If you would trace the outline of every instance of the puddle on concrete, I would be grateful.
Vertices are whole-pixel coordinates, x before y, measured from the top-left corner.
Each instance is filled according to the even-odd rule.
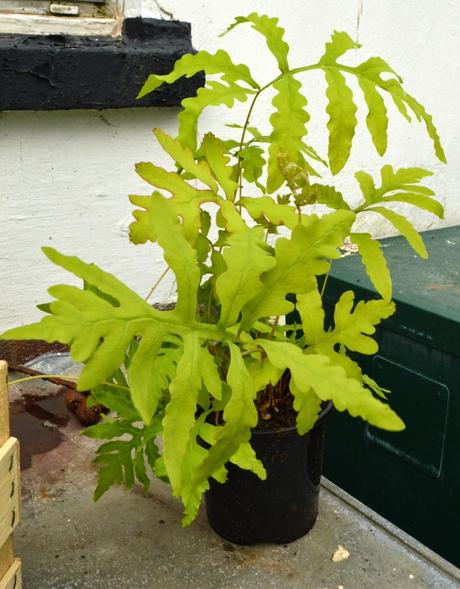
[[[31,465],[33,455],[46,453],[58,447],[64,441],[64,436],[59,429],[68,423],[70,415],[66,409],[64,395],[66,389],[63,388],[47,397],[24,394],[21,399],[14,401],[10,406],[10,418],[11,434],[19,439],[21,447],[21,469],[26,471]]]

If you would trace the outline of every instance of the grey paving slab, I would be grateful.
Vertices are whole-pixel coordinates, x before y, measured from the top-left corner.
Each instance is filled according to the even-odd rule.
[[[23,482],[23,521],[15,535],[16,551],[23,560],[25,589],[127,589],[144,587],[151,589],[254,589],[259,588],[302,589],[459,589],[458,569],[442,570],[443,561],[430,560],[430,553],[417,552],[406,539],[396,539],[394,530],[386,530],[375,520],[326,489],[322,488],[319,518],[314,528],[305,538],[286,546],[238,547],[222,540],[211,531],[202,512],[193,525],[185,529],[180,527],[181,507],[163,483],[155,482],[150,494],[146,497],[139,488],[130,493],[120,489],[111,490],[98,504],[91,501],[96,477],[90,462],[94,442],[79,435],[80,427],[66,412],[59,387],[41,387],[37,399],[29,401],[42,408],[42,412],[23,403],[24,394],[31,396],[30,389],[16,387],[12,392],[12,426],[23,440],[24,461]],[[334,563],[331,557],[340,544],[349,552],[349,559]]]

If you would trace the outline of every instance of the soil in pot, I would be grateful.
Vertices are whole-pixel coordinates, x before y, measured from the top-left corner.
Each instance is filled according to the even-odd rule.
[[[258,427],[252,433],[251,444],[267,470],[267,479],[263,482],[253,473],[228,464],[228,481],[223,485],[211,479],[210,488],[205,497],[206,509],[209,522],[214,531],[227,540],[240,545],[252,545],[258,543],[270,543],[285,544],[304,536],[314,525],[318,512],[318,499],[323,457],[325,420],[332,405],[326,406],[314,428],[306,435],[300,436],[295,429],[295,415],[289,395],[277,395],[278,403],[271,403],[268,398],[274,391],[265,390],[265,400],[259,397],[258,404],[260,418]]]

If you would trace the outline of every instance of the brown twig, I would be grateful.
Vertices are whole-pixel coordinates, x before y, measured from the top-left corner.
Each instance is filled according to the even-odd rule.
[[[48,380],[54,384],[62,386],[75,390],[76,388],[76,382],[62,378],[53,377],[49,377],[44,373],[19,365],[9,365],[9,369],[13,371],[20,372],[24,374],[31,376],[43,376],[44,379]]]

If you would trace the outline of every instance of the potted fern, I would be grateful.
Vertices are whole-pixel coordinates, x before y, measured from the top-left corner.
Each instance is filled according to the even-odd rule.
[[[380,180],[361,170],[355,174],[363,199],[354,209],[336,187],[321,175],[338,175],[349,159],[358,113],[347,79],[356,77],[367,105],[366,125],[379,156],[386,153],[388,117],[384,99],[392,101],[407,120],[410,112],[424,124],[439,160],[446,161],[431,115],[403,87],[401,78],[382,58],[372,57],[355,66],[346,65],[346,52],[359,47],[346,32],[334,32],[318,62],[293,68],[288,63],[288,47],[277,19],[255,13],[237,18],[227,31],[246,23],[265,37],[276,70],[263,81],[255,81],[248,66],[234,63],[224,50],[182,56],[168,75],[150,75],[139,96],[204,70],[208,80],[195,96],[184,100],[176,139],[156,128],[157,143],[171,158],[171,170],[144,161],[135,167],[154,193],[129,197],[135,208],[130,237],[134,243],[156,242],[162,248],[167,269],[175,274],[178,301],[174,309],[156,309],[107,271],[50,248],[43,248],[48,259],[83,280],[83,288],[58,284],[48,290],[54,301],[41,307],[47,315],[38,323],[9,330],[2,338],[55,340],[69,345],[73,359],[85,364],[78,381],[78,390],[90,390],[92,402],[107,406],[112,412],[103,422],[87,429],[85,435],[105,441],[96,452],[100,478],[94,497],[98,499],[115,483],[132,487],[136,480],[148,490],[150,481],[147,469],[168,482],[185,507],[184,526],[193,522],[205,492],[211,525],[226,538],[239,543],[291,541],[307,532],[316,519],[323,421],[330,404],[377,427],[397,431],[405,426],[388,404],[384,392],[347,354],[375,354],[378,346],[372,336],[377,325],[394,312],[391,280],[379,242],[368,233],[353,232],[354,222],[363,215],[378,214],[394,225],[421,257],[427,256],[421,237],[405,217],[388,206],[395,202],[406,203],[443,217],[443,209],[422,181],[432,173],[417,167],[395,169],[383,164]],[[333,325],[326,328],[322,298],[324,281],[345,239],[358,246],[362,261],[381,298],[356,302],[352,291],[344,293],[335,307]],[[325,73],[329,140],[327,161],[307,141],[308,107],[302,84],[312,70]],[[227,137],[197,133],[199,117],[207,106],[232,108],[237,102],[247,104],[246,117],[229,125]],[[266,131],[255,128],[251,121],[261,95],[271,91],[274,97]],[[296,324],[287,325],[283,318],[296,309]],[[321,215],[314,206],[323,205]]]

